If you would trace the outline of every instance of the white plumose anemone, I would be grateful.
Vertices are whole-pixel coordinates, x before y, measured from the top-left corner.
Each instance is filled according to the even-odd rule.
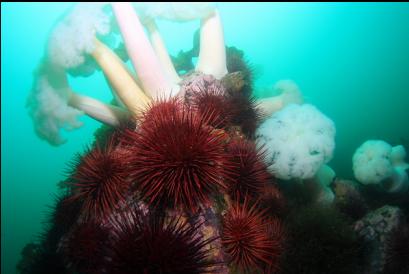
[[[76,67],[84,63],[86,54],[91,54],[95,48],[95,37],[97,34],[106,35],[110,32],[110,19],[107,14],[103,12],[103,4],[82,3],[77,5],[56,25],[51,34],[48,46],[48,53],[47,55],[52,63],[67,69]]]
[[[83,124],[77,120],[80,115],[85,114],[99,121],[115,127],[131,117],[138,119],[140,115],[149,105],[152,99],[167,98],[178,95],[180,78],[174,68],[165,46],[154,21],[155,18],[180,21],[201,20],[201,44],[198,63],[196,70],[221,78],[227,73],[223,30],[220,16],[214,4],[205,3],[171,4],[144,4],[145,8],[140,7],[139,15],[147,20],[145,26],[141,22],[131,3],[81,3],[74,6],[54,27],[50,34],[47,49],[34,79],[34,85],[27,102],[27,107],[35,126],[36,134],[56,146],[65,142],[60,133],[60,129],[72,130],[79,127]],[[71,89],[68,82],[67,73],[76,76],[90,76],[97,68],[101,69],[109,84],[119,106],[112,105],[81,94]],[[137,78],[116,53],[120,31],[125,48],[137,74]]]
[[[269,117],[281,109],[290,104],[298,104],[300,105],[304,103],[304,100],[301,92],[298,86],[294,81],[290,80],[280,80],[273,85],[272,91],[275,95],[271,97],[259,99],[257,101],[257,107],[265,117]]]
[[[353,156],[353,168],[354,174],[357,180],[363,184],[376,184],[386,178],[391,176],[393,172],[393,168],[390,157],[391,156],[392,146],[385,142],[381,140],[368,140],[361,145],[356,151]]]
[[[379,140],[368,140],[361,145],[355,152],[352,159],[355,178],[361,183],[366,185],[371,184],[379,184],[388,192],[394,193],[405,192],[409,186],[409,181],[407,171],[409,168],[409,164],[405,163],[406,152],[404,147],[400,145],[393,147],[385,141]]]
[[[269,169],[277,178],[284,179],[294,179],[292,178],[305,179],[312,178],[323,164],[327,163],[332,157],[335,146],[334,140],[336,131],[334,123],[314,106],[309,104],[299,105],[291,104],[274,114],[262,124],[257,131],[257,137],[259,145],[264,145],[267,151],[267,162]]]

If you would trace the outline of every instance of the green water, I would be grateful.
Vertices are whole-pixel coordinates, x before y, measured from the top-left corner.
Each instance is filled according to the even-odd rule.
[[[315,105],[335,122],[337,130],[336,147],[333,160],[329,163],[341,178],[352,178],[351,158],[354,151],[364,140],[378,138],[393,144],[400,144],[402,139],[409,140],[409,4],[401,3],[297,4],[266,3],[262,4],[223,4],[219,6],[224,25],[226,45],[241,48],[258,70],[257,86],[270,85],[281,79],[293,79],[300,87],[307,101]],[[26,98],[32,84],[32,72],[43,54],[47,36],[56,19],[72,4],[68,3],[57,4],[1,3],[1,175],[2,181],[1,208],[1,273],[13,274],[23,246],[35,238],[41,228],[47,206],[51,204],[58,182],[64,178],[64,171],[74,154],[92,141],[92,133],[100,124],[84,116],[85,127],[65,134],[69,141],[61,147],[53,147],[38,138],[33,131],[33,126],[25,108]],[[198,22],[182,24],[160,22],[159,27],[170,53],[175,54],[181,49],[191,49],[193,33],[198,26]],[[70,85],[86,94],[107,101],[111,98],[109,90],[100,72],[89,78],[70,79]],[[266,95],[255,93],[261,97]]]

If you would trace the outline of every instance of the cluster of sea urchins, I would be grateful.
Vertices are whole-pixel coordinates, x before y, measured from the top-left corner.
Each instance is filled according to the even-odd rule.
[[[281,196],[263,162],[264,152],[250,139],[246,138],[235,118],[240,109],[252,106],[250,97],[244,104],[238,104],[236,98],[226,91],[220,81],[216,85],[199,87],[196,91],[189,91],[189,100],[178,98],[156,101],[135,121],[136,127],[123,127],[112,135],[103,147],[97,144],[73,161],[73,169],[68,178],[68,194],[61,201],[57,209],[69,213],[73,207],[77,209],[75,217],[66,219],[57,212],[55,221],[62,223],[56,233],[56,241],[53,247],[68,271],[84,273],[199,273],[208,272],[227,273],[229,268],[242,272],[261,271],[273,273],[279,268],[279,258],[283,248],[283,229],[280,221],[265,202],[282,205]],[[265,194],[272,187],[277,195]]]

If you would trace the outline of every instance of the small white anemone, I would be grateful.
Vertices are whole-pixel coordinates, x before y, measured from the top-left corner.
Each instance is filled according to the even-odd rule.
[[[356,179],[363,184],[380,184],[387,192],[396,193],[401,193],[407,191],[409,184],[408,174],[409,164],[405,163],[406,152],[403,146],[400,145],[393,147],[389,144],[381,140],[368,140],[361,145],[356,151],[353,156],[353,169]]]
[[[353,156],[353,168],[354,174],[357,180],[363,184],[376,184],[389,177],[393,174],[393,167],[391,161],[391,156],[392,146],[385,142],[381,140],[368,140],[361,145],[356,151]]]
[[[334,123],[314,106],[309,104],[299,105],[291,104],[272,115],[269,119],[262,123],[256,133],[259,145],[265,145],[268,154],[266,158],[269,169],[275,176],[281,179],[293,179],[291,178],[305,179],[312,178],[321,166],[329,161],[332,157],[335,146],[335,127]]]

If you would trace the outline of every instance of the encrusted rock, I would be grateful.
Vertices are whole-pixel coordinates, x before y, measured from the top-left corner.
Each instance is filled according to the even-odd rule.
[[[372,255],[370,255],[371,261],[371,265],[364,274],[373,274],[382,273],[384,267],[386,254],[385,255],[386,247],[386,240],[391,232],[397,227],[402,217],[401,210],[398,208],[387,205],[370,212],[360,220],[354,223],[354,228],[357,233],[370,243]]]
[[[339,210],[353,218],[355,220],[362,218],[368,211],[368,207],[365,200],[361,194],[359,190],[359,185],[354,181],[336,178],[331,186],[333,191],[335,195],[335,203]]]
[[[225,76],[221,79],[221,81],[223,85],[229,93],[231,93],[240,92],[245,84],[245,76],[243,72],[242,71],[238,71],[236,72],[230,73]]]
[[[209,251],[209,257],[213,260],[217,262],[217,266],[216,266],[211,269],[211,273],[224,274],[229,274],[229,269],[225,263],[224,255],[222,251],[222,246],[221,242],[220,233],[221,224],[217,215],[215,207],[211,206],[213,207],[202,208],[195,220],[200,224],[199,228],[199,232],[197,237],[202,238],[205,240],[214,239],[208,245],[203,247]]]
[[[181,87],[179,92],[179,96],[184,98],[187,103],[190,103],[193,94],[199,92],[203,92],[204,90],[211,91],[215,91],[216,93],[225,94],[225,89],[221,81],[216,79],[214,76],[195,71],[190,73],[184,77],[180,84]]]

